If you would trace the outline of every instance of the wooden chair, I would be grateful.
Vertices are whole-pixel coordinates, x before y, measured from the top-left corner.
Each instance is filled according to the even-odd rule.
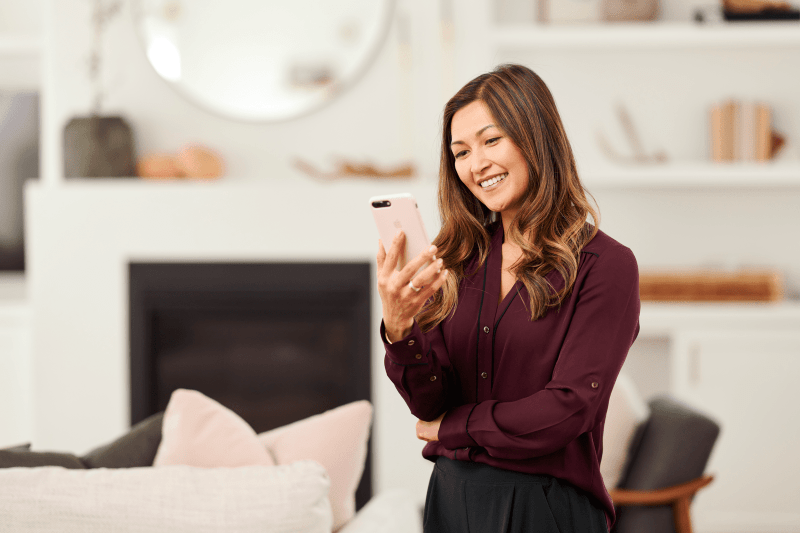
[[[617,518],[612,533],[691,533],[690,503],[695,494],[712,482],[713,476],[705,474],[705,469],[720,430],[719,424],[707,415],[669,395],[662,395],[649,401],[650,416],[640,427],[629,448],[626,468],[618,485],[609,493],[617,511]]]
[[[639,490],[613,489],[609,492],[615,507],[630,506],[662,506],[667,505],[672,508],[674,524],[676,533],[692,533],[693,529],[691,524],[690,509],[691,500],[696,493],[713,481],[713,476],[705,475],[701,477],[685,483],[655,490]]]

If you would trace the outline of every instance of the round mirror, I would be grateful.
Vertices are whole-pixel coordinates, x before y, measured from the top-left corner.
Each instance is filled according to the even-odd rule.
[[[226,117],[250,121],[274,121],[297,117],[323,106],[359,77],[376,55],[388,30],[393,0],[135,0],[135,18],[149,61],[158,74],[182,94],[202,107]]]

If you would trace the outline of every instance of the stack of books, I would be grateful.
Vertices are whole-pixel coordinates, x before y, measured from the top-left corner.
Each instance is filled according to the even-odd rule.
[[[728,100],[712,106],[710,115],[712,160],[716,162],[745,161],[766,161],[772,158],[773,153],[771,120],[772,111],[769,105],[759,102],[732,100]]]

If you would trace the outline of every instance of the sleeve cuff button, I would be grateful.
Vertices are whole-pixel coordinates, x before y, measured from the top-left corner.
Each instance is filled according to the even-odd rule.
[[[433,374],[430,378],[430,381],[436,381],[437,377],[434,375]]]
[[[593,389],[597,389],[599,387],[599,383],[597,382],[593,382],[592,381],[591,386]]]

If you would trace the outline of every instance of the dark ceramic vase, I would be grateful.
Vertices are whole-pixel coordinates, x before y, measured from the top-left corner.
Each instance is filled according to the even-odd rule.
[[[64,177],[136,177],[133,135],[130,127],[122,117],[114,116],[73,117],[67,124],[64,130]]]

